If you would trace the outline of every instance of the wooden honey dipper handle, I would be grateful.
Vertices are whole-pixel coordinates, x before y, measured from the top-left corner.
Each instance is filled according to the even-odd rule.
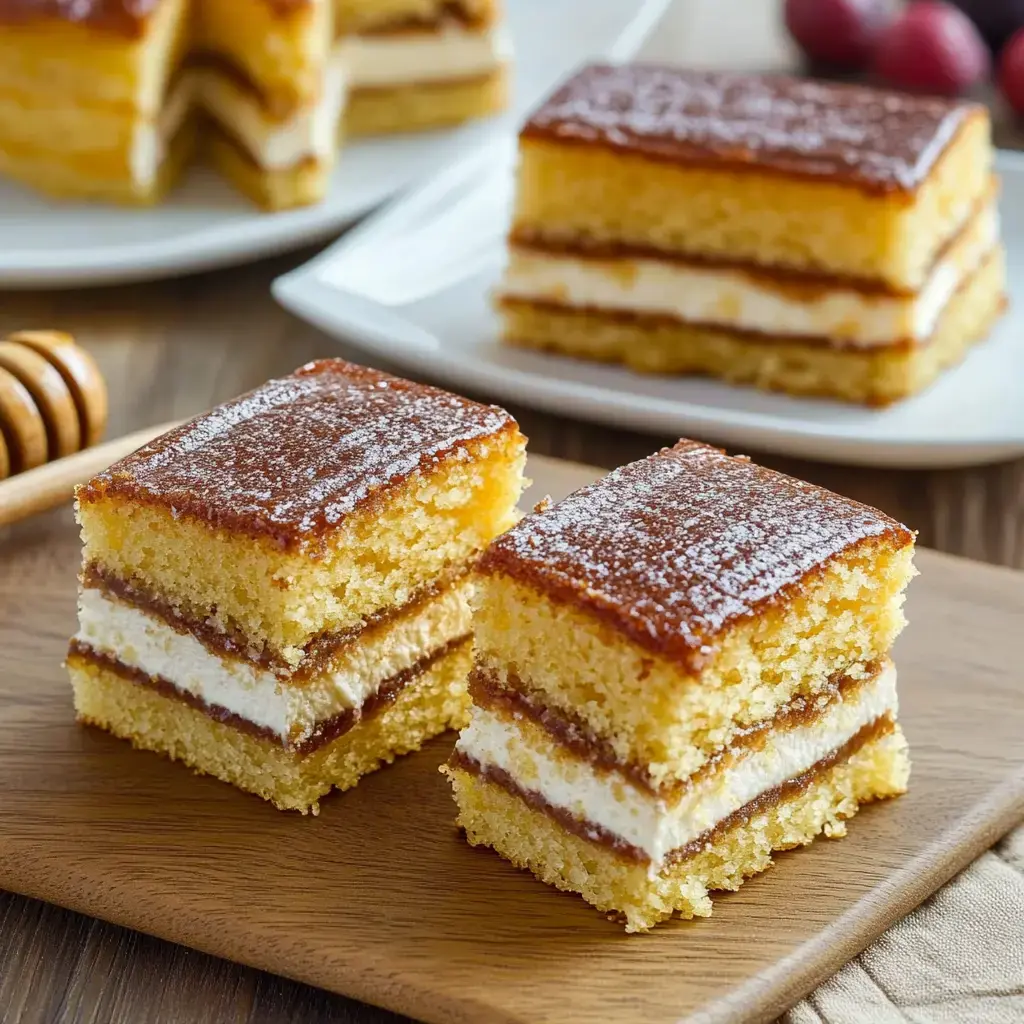
[[[110,465],[178,424],[176,423],[167,423],[140,430],[22,473],[0,483],[0,527],[6,526],[32,515],[48,510],[70,500],[73,496],[75,486],[88,480]]]
[[[106,425],[108,406],[106,385],[93,358],[68,335],[54,331],[23,331],[0,340],[0,480],[74,453],[99,441]]]
[[[22,331],[0,339],[0,481],[34,471],[47,464],[73,455],[101,440],[107,422],[108,400],[106,384],[94,360],[70,335],[55,331]]]

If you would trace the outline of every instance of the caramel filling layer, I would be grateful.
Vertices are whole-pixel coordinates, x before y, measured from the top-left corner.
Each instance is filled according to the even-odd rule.
[[[346,649],[367,640],[403,619],[414,616],[428,604],[465,579],[469,570],[467,566],[454,567],[417,591],[411,600],[400,606],[385,608],[370,616],[358,627],[327,633],[313,639],[306,645],[301,663],[294,670],[272,650],[256,648],[241,634],[222,630],[209,621],[183,614],[168,601],[92,563],[83,569],[81,579],[82,588],[93,588],[114,596],[120,601],[159,619],[176,632],[192,636],[215,656],[249,662],[273,672],[283,681],[296,683],[327,671]]]
[[[720,324],[682,321],[677,318],[665,315],[622,311],[593,306],[564,305],[557,302],[503,297],[498,300],[499,307],[509,309],[532,309],[563,316],[597,317],[610,323],[633,325],[653,329],[659,326],[678,326],[682,324],[694,330],[716,331],[728,336],[741,338],[767,346],[782,344],[801,346],[811,352],[826,349],[867,356],[876,355],[880,353],[907,352],[924,344],[908,338],[899,339],[890,344],[868,348],[827,337],[809,337],[778,335],[733,327],[724,327]]]
[[[743,260],[732,260],[722,257],[682,252],[626,242],[610,243],[578,239],[570,241],[547,236],[542,228],[531,228],[521,225],[510,232],[508,243],[511,248],[553,256],[569,257],[582,262],[606,262],[620,260],[654,260],[684,268],[714,269],[739,273],[755,284],[764,284],[797,300],[809,302],[837,289],[860,292],[864,296],[914,297],[915,291],[895,287],[883,280],[773,266],[769,267]],[[964,220],[937,250],[925,276],[929,277],[970,231],[980,213],[993,202],[998,192],[994,181],[990,188],[976,200]]]
[[[381,85],[359,85],[354,88],[352,93],[353,97],[368,97],[372,95],[385,95],[407,90],[421,88],[465,87],[476,86],[482,87],[494,78],[499,72],[495,69],[484,73],[440,79],[433,79],[427,78]]]
[[[214,720],[260,739],[282,746],[300,758],[310,755],[323,746],[339,738],[361,723],[371,719],[391,706],[402,692],[446,656],[471,643],[471,637],[461,637],[428,654],[411,667],[389,678],[357,708],[349,709],[319,723],[313,732],[298,743],[282,742],[281,737],[271,729],[264,728],[220,706],[207,703],[193,694],[178,688],[166,678],[148,675],[121,662],[115,657],[74,640],[70,644],[67,659],[93,665],[201,712]]]
[[[850,758],[866,745],[891,733],[896,725],[891,714],[886,714],[860,729],[851,739],[802,773],[762,793],[686,844],[671,851],[664,861],[665,869],[681,864],[734,827],[806,790],[834,766]],[[648,865],[652,861],[646,852],[599,825],[577,817],[564,808],[553,805],[540,793],[519,784],[502,768],[492,765],[483,765],[456,749],[449,760],[448,766],[477,776],[519,798],[528,806],[550,817],[568,832],[611,851],[625,861]]]
[[[493,22],[493,17],[469,10],[463,4],[456,2],[450,2],[442,5],[432,17],[406,16],[359,27],[353,30],[356,34],[369,37],[380,36],[398,36],[412,33],[435,32],[440,31],[445,24],[456,24],[464,30],[470,32],[478,32],[487,29]]]
[[[263,176],[293,176],[316,170],[323,162],[323,158],[310,154],[302,157],[286,168],[270,168],[263,166],[244,143],[222,121],[208,116],[203,116],[203,129],[208,135],[221,142],[232,151],[233,157],[243,163],[253,173]]]
[[[977,275],[985,269],[998,251],[998,242],[987,250],[977,265],[963,275],[941,306],[935,312],[934,327],[925,337],[901,336],[885,342],[864,343],[854,340],[826,335],[801,335],[764,331],[709,321],[695,321],[665,313],[615,308],[591,304],[566,303],[552,299],[507,295],[499,296],[498,305],[506,309],[536,309],[560,316],[595,316],[610,324],[621,324],[649,329],[684,326],[694,331],[708,331],[730,338],[737,338],[763,345],[798,345],[810,352],[825,349],[867,356],[905,352],[927,347],[940,327],[947,305],[970,287]]]
[[[772,717],[736,731],[728,746],[713,754],[698,771],[686,778],[656,785],[644,765],[621,761],[605,738],[599,736],[580,718],[545,704],[541,695],[532,692],[515,673],[509,673],[504,683],[478,664],[469,676],[469,691],[475,705],[485,708],[511,720],[526,719],[541,729],[558,747],[560,751],[601,771],[618,773],[639,789],[666,802],[673,802],[684,790],[692,788],[717,772],[724,771],[738,758],[749,752],[762,749],[772,737],[819,720],[836,702],[855,700],[858,692],[876,679],[883,668],[882,662],[863,665],[863,673],[855,678],[847,674],[837,674],[813,695],[797,697],[784,706]]]

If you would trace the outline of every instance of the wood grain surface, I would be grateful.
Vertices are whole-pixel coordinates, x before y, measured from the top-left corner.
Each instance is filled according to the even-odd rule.
[[[665,1024],[683,1019],[723,1022],[771,1020],[991,844],[1024,814],[1024,777],[1018,746],[1024,723],[1017,673],[1024,649],[1017,627],[1024,615],[1024,580],[1013,573],[922,551],[908,610],[913,626],[897,646],[902,717],[915,759],[911,794],[861,812],[844,840],[781,856],[775,869],[720,900],[710,921],[671,923],[644,937],[631,937],[575,897],[553,891],[484,850],[470,849],[455,831],[449,788],[436,769],[451,749],[450,735],[371,777],[350,793],[325,800],[318,819],[289,814],[96,731],[75,726],[61,656],[74,623],[78,537],[66,509],[39,543],[2,549],[0,643],[7,665],[0,687],[0,883],[13,890],[430,1021],[609,1024],[626,1018]],[[593,470],[537,457],[528,468],[536,496],[559,497],[595,476]]]
[[[5,293],[0,304],[0,336],[23,328],[61,328],[74,332],[98,361],[110,385],[110,436],[193,414],[314,357],[341,353],[358,359],[358,350],[340,345],[284,313],[269,297],[270,280],[314,255],[308,250],[247,267],[177,281],[91,291]],[[270,1022],[398,1024],[402,1018],[325,992],[12,893],[0,893],[0,1022],[47,1022],[70,1020],[91,1024],[168,1020],[244,1024]],[[878,506],[919,530],[922,544],[999,565],[1024,567],[1024,460],[967,470],[915,472],[855,469],[776,458],[752,451],[759,460]],[[707,66],[785,69],[794,65],[779,31],[774,0],[676,0],[680,15],[658,38],[656,57]],[[642,456],[673,438],[641,435],[514,408],[535,452],[611,467]],[[12,553],[41,552],[70,526],[66,508],[0,531],[0,626],[24,612],[7,560]],[[1019,148],[1024,135],[997,103],[997,142]],[[63,643],[72,624],[69,609],[44,640],[49,650]],[[963,702],[969,706],[974,691],[965,680]]]

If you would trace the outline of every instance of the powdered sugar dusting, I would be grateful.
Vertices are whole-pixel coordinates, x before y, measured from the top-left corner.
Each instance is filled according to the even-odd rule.
[[[323,360],[304,366],[293,375],[272,381],[151,442],[95,478],[80,493],[84,501],[109,493],[168,507],[175,517],[189,516],[219,527],[271,536],[283,546],[315,547],[322,532],[338,525],[344,517],[418,470],[429,471],[445,459],[461,457],[466,443],[496,434],[515,424],[503,410],[338,360]]]
[[[857,85],[831,83],[777,75],[746,75],[728,72],[699,72],[649,65],[596,65],[584,69],[566,83],[532,116],[523,134],[600,144],[664,159],[710,161],[773,167],[796,175],[842,177],[874,188],[910,190],[921,182],[974,105],[938,97],[914,96]]]
[[[680,658],[695,668],[710,654],[716,637],[731,624],[751,614],[852,545],[869,538],[888,536],[899,546],[912,542],[911,532],[877,510],[689,440],[625,467],[545,510],[530,515],[491,545],[481,564],[483,571],[500,571],[527,582],[555,598],[575,603],[613,624],[642,646]]]

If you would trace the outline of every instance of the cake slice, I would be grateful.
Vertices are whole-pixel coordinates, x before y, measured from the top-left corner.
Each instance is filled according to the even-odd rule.
[[[594,65],[579,72],[536,111],[523,129],[508,266],[499,296],[504,338],[514,344],[629,365],[647,372],[705,374],[795,394],[819,395],[883,405],[920,391],[986,334],[1004,305],[1005,269],[999,233],[989,115],[981,105],[796,78],[689,71],[668,67]]]
[[[810,842],[817,834],[838,835],[861,803],[905,791],[910,764],[897,720],[896,677],[889,650],[904,624],[901,606],[912,568],[913,536],[905,527],[869,508],[697,443],[683,441],[527,517],[491,545],[478,565],[474,603],[475,663],[471,679],[472,713],[447,768],[468,840],[492,847],[510,862],[623,918],[628,931],[643,931],[676,912],[687,917],[711,914],[709,890],[730,889],[770,865],[772,851]]]
[[[51,194],[146,205],[159,199],[177,178],[192,152],[194,138],[189,81],[178,72],[188,37],[189,4],[184,0],[144,0],[135,3],[5,4],[0,7],[0,173]]]
[[[257,794],[283,809],[316,810],[323,794],[355,785],[360,776],[465,719],[471,636],[468,571],[487,543],[513,523],[524,463],[524,438],[507,412],[337,360],[324,360],[303,367],[160,437],[77,490],[77,507],[84,545],[78,630],[67,657],[78,718]]]
[[[332,0],[305,0],[301,3],[276,3],[271,0],[203,0],[195,6],[193,44],[189,58],[197,102],[208,117],[203,135],[204,147],[219,171],[241,192],[266,210],[278,210],[318,202],[326,194],[338,154],[340,125],[348,93],[349,78],[343,57],[335,50]]]

